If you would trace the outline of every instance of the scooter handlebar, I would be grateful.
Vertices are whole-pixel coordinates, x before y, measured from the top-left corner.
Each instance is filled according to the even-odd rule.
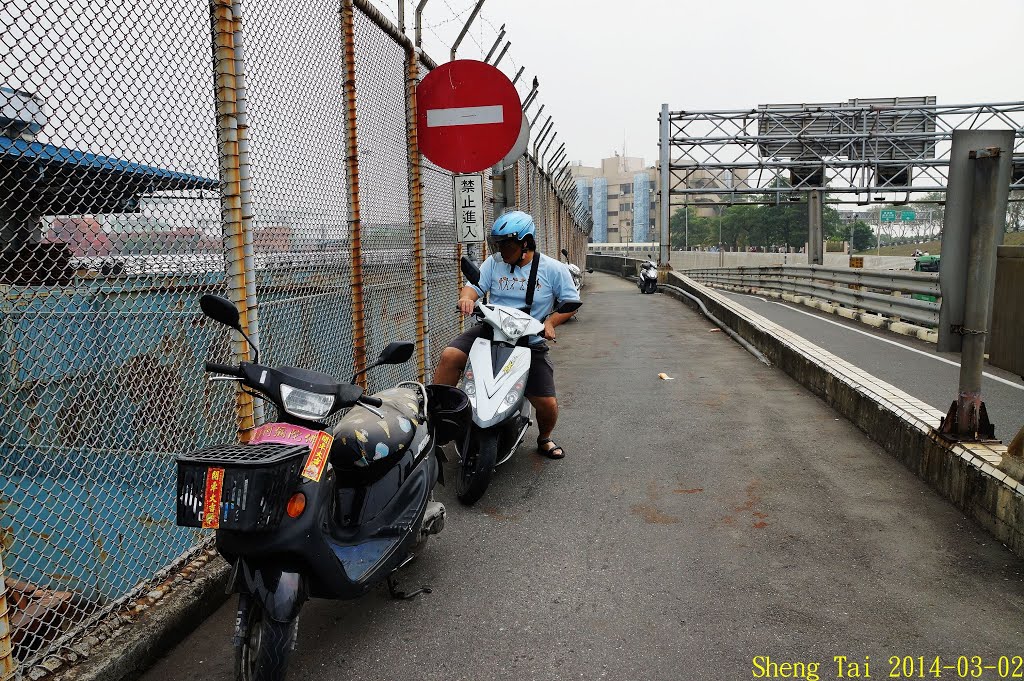
[[[383,406],[383,400],[369,396],[364,395],[359,398],[359,401],[367,405],[374,407],[379,407]]]
[[[240,374],[239,368],[224,364],[214,362],[206,361],[204,366],[206,372],[225,374],[233,376],[239,376]]]

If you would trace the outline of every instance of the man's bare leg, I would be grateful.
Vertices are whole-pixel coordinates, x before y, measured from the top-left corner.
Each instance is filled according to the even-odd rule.
[[[557,397],[528,397],[536,412],[540,440],[545,440],[550,438],[556,424],[558,416]],[[550,444],[540,446],[546,450],[554,450],[558,448]]]
[[[468,360],[467,354],[453,347],[446,347],[442,353],[434,374],[433,383],[454,386],[458,381],[462,372],[465,367]]]

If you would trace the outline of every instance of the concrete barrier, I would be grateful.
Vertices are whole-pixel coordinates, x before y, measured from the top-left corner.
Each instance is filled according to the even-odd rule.
[[[1018,556],[1024,557],[1024,483],[1020,483],[1021,471],[1014,464],[1017,457],[1006,456],[1007,448],[1001,444],[951,443],[934,434],[942,412],[888,384],[709,288],[677,273],[669,273],[670,283],[701,299],[710,311],[783,370],[842,414],[903,464],[981,525]],[[687,298],[667,289],[666,293],[690,304]]]

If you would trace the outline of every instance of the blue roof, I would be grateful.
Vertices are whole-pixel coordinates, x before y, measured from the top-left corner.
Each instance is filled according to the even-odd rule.
[[[140,197],[162,191],[215,190],[219,188],[218,180],[145,165],[125,160],[53,145],[0,136],[0,184],[4,185],[0,200],[28,209],[35,215],[59,215],[134,212],[140,208]]]
[[[51,166],[55,165],[67,170],[98,171],[120,175],[133,179],[155,181],[156,189],[166,190],[173,189],[218,189],[219,180],[164,169],[115,158],[38,142],[33,142],[0,136],[0,164],[7,165],[13,162],[36,162]]]

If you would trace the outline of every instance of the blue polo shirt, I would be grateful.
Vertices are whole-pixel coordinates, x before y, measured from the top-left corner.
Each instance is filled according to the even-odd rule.
[[[510,266],[502,261],[500,254],[496,253],[485,261],[480,268],[479,286],[472,286],[480,297],[489,292],[489,303],[516,308],[525,308],[527,286],[533,262],[526,263],[523,267],[514,267],[510,272]],[[532,317],[543,322],[559,303],[580,300],[566,264],[535,251],[534,258],[540,257],[534,296],[530,313]]]

